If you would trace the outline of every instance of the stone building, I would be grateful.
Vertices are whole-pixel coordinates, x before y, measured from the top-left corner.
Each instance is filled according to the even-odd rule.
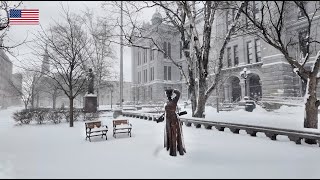
[[[162,22],[162,18],[161,13],[157,12],[152,16],[151,23],[145,23],[143,27],[144,31],[143,34],[147,37],[153,38],[154,42],[153,42],[146,38],[140,38],[135,40],[135,44],[139,47],[131,47],[132,71],[132,95],[134,103],[155,103],[165,101],[165,89],[171,88],[178,89],[183,93],[181,99],[187,99],[187,90],[179,70],[177,66],[173,64],[172,59],[185,69],[185,65],[183,58],[179,34],[180,33],[171,26]],[[163,52],[159,51],[157,47],[163,48]]]
[[[281,52],[272,47],[261,39],[253,35],[247,35],[235,33],[225,49],[221,82],[217,91],[214,91],[208,101],[214,103],[217,96],[221,101],[232,102],[240,101],[245,96],[249,96],[252,98],[260,98],[269,96],[280,97],[302,97],[306,90],[306,85],[293,71],[291,67],[287,62]],[[164,92],[167,87],[181,89],[183,99],[188,99],[187,90],[185,83],[177,67],[161,52],[150,50],[154,47],[153,43],[146,39],[141,38],[135,41],[139,47],[132,47],[132,75],[134,100],[145,103],[151,101],[156,102],[165,98]],[[152,24],[146,24],[142,27],[145,29],[144,35],[152,38],[177,62],[185,69],[186,67],[180,44],[180,34],[172,26],[162,23],[162,19],[160,13],[155,13],[152,18]],[[290,52],[297,59],[301,59],[302,50],[301,47],[301,38],[306,32],[307,19],[301,16],[300,8],[294,7],[288,10],[286,29],[287,32],[296,34],[293,40],[297,42],[295,47],[291,48]],[[221,42],[232,22],[236,11],[231,9],[229,10],[224,10],[218,13],[213,25],[211,45],[212,51],[209,58],[212,60],[217,58]],[[314,24],[312,31],[312,37],[319,42],[320,34],[320,28]],[[259,10],[261,2],[255,1],[250,1],[248,5]],[[306,2],[308,12],[312,12],[316,2]],[[311,56],[312,61],[320,47],[315,45]],[[320,15],[315,15],[314,20],[315,24],[319,23]],[[242,14],[240,21],[244,23],[248,23]],[[199,18],[197,22],[201,28],[203,19]],[[259,18],[259,11],[256,11],[255,17]]]
[[[249,35],[233,35],[225,51],[223,74],[223,83],[220,90],[221,98],[230,102],[238,101],[246,95],[252,98],[257,97],[275,96],[286,97],[300,97],[304,95],[306,89],[306,85],[293,71],[291,67],[285,59],[283,54],[262,40],[255,36]],[[297,42],[295,47],[290,49],[290,54],[297,59],[301,59],[302,49],[300,38],[305,31],[307,24],[306,18],[301,17],[300,9],[293,7],[289,9],[286,21],[286,32],[288,33],[295,34],[295,36],[290,35],[290,37],[295,37],[291,40]],[[215,25],[215,28],[219,29],[215,35],[216,36],[226,33],[227,28],[229,28],[232,21],[235,11],[230,10],[224,12],[219,20]],[[318,40],[320,37],[316,35],[320,33],[320,29],[315,24],[311,32],[315,34],[311,35]],[[250,1],[248,5],[258,10],[261,2],[255,1]],[[308,1],[307,6],[307,10],[311,13],[315,2]],[[315,45],[311,57],[311,61],[319,50],[320,48]],[[246,82],[243,76],[244,72],[244,68],[246,68],[247,74]],[[315,16],[314,23],[319,23],[319,16]],[[259,11],[256,11],[255,17],[257,18],[261,17]],[[245,18],[243,16],[241,21],[247,23]],[[287,40],[289,41],[289,36]]]

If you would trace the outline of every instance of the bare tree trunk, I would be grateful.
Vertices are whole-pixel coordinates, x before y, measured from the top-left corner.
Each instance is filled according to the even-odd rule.
[[[56,98],[56,92],[54,92],[53,95],[52,100],[53,104],[52,105],[53,109],[56,109],[56,100],[57,96]]]
[[[24,101],[25,110],[29,109],[28,108],[28,103],[25,103]]]
[[[31,100],[31,107],[33,110],[34,106],[34,88],[32,87]]]
[[[317,82],[316,77],[312,76],[308,79],[308,85],[307,83],[308,90],[305,96],[306,100],[305,108],[304,127],[306,128],[310,128],[317,129],[318,127],[318,110],[319,102],[317,101],[316,92],[316,88]],[[309,139],[305,139],[306,143],[311,144],[315,144],[317,143],[316,140]]]
[[[196,95],[195,84],[194,79],[190,79],[190,85],[188,87],[189,94],[191,97],[190,96],[192,111],[192,115],[193,117],[197,106]]]
[[[97,92],[97,106],[99,107],[100,100],[99,93],[99,89],[100,85],[98,85]]]
[[[199,88],[198,93],[199,91],[197,102],[197,107],[195,113],[193,117],[205,118],[204,117],[203,113],[205,112],[205,107],[206,101],[207,99],[205,95],[206,87],[206,82],[205,77],[201,77],[200,79],[199,77]]]
[[[69,98],[70,104],[69,108],[70,112],[69,111],[70,115],[70,127],[73,127],[73,123],[74,125],[73,120],[73,108],[74,110],[73,105],[73,101],[74,99],[73,98]]]
[[[219,112],[219,92],[218,88],[219,88],[217,85],[216,92],[216,108],[218,114]]]
[[[37,96],[37,100],[36,107],[39,108],[39,97],[40,99],[39,94],[38,92],[36,98]]]

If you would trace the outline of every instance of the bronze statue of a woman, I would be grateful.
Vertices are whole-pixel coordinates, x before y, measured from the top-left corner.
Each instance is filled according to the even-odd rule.
[[[165,127],[165,133],[164,146],[169,152],[170,156],[176,156],[178,151],[180,155],[184,155],[185,152],[186,154],[186,150],[184,145],[182,129],[180,119],[177,113],[176,114],[177,103],[180,97],[180,93],[178,90],[174,89],[169,89],[165,91],[168,99],[167,103],[165,105],[165,114],[164,116],[166,124]],[[174,92],[176,94],[174,98],[171,97]]]

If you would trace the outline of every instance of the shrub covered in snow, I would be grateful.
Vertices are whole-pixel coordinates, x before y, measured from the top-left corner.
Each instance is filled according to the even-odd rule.
[[[33,118],[37,123],[38,124],[43,124],[48,118],[49,109],[33,109],[32,114],[33,112]]]
[[[33,115],[32,110],[28,109],[24,109],[24,110],[16,112],[13,114],[13,118],[16,122],[20,122],[20,124],[28,124],[32,121],[33,117]]]
[[[29,124],[33,121],[38,124],[43,124],[47,122],[51,122],[55,124],[58,124],[64,121],[69,123],[70,114],[68,110],[66,109],[54,109],[40,108],[37,108],[33,109],[29,109],[16,112],[13,115],[13,119],[17,122],[21,124]],[[81,119],[85,119],[85,115],[82,109],[75,109],[74,112],[74,121],[77,121]]]

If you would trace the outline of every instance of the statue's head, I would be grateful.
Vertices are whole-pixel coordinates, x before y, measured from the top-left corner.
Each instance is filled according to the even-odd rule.
[[[173,89],[166,89],[165,92],[168,99],[171,99],[173,93]]]

